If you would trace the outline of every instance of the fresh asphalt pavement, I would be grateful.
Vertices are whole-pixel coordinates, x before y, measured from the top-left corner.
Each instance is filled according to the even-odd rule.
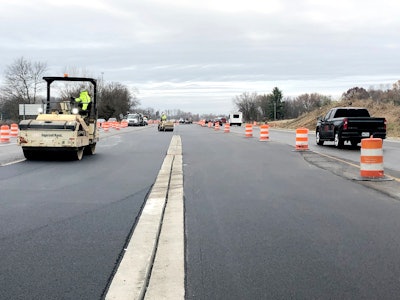
[[[295,151],[293,146],[274,142],[259,142],[257,138],[246,138],[242,135],[220,133],[211,129],[198,127],[194,129],[179,127],[183,145],[186,236],[186,299],[396,299],[400,291],[398,280],[400,276],[400,238],[397,233],[400,228],[400,201],[331,171],[327,165],[322,168],[305,160],[303,154]]]
[[[186,299],[395,299],[400,291],[398,280],[400,276],[399,260],[400,240],[397,234],[400,228],[399,200],[331,170],[335,162],[311,162],[304,153],[296,152],[293,146],[272,141],[264,142],[238,134],[227,134],[195,125],[179,125],[172,134],[145,130],[135,134],[125,133],[108,138],[98,147],[98,154],[78,162],[26,162],[0,167],[1,200],[1,253],[2,257],[0,298],[29,299],[35,298],[84,299],[99,299],[107,285],[126,240],[154,180],[173,134],[180,136],[182,141],[185,209],[185,227]]]
[[[0,266],[0,299],[101,299],[125,246],[159,170],[171,140],[172,133],[158,133],[155,127],[131,128],[102,139],[97,148],[97,153],[92,156],[86,156],[80,161],[23,161],[19,163],[3,165],[0,169],[0,252],[2,259]]]

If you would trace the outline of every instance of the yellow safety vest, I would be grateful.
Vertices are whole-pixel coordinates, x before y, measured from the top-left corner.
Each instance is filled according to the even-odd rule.
[[[80,101],[82,104],[82,110],[86,111],[89,103],[90,103],[91,99],[87,91],[82,91],[80,94],[79,98],[75,98],[75,101],[79,103]]]

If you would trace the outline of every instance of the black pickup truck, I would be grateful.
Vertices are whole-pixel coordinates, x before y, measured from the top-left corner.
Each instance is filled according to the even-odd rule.
[[[323,117],[318,118],[316,129],[316,143],[319,145],[323,145],[325,141],[334,141],[334,145],[337,147],[342,147],[345,141],[350,141],[352,146],[355,146],[364,138],[372,137],[386,139],[386,118],[371,117],[367,109],[359,107],[337,107],[328,111],[328,113]]]

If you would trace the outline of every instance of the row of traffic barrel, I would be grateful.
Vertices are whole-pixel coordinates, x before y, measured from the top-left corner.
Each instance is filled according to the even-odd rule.
[[[383,154],[383,140],[379,138],[374,138],[373,136],[361,140],[360,170],[361,180],[377,180],[384,179]],[[308,138],[309,132],[308,128],[296,128],[296,132],[295,151],[305,151],[309,150],[308,143]],[[259,126],[260,130],[259,141],[269,141],[269,124],[264,124]],[[245,128],[245,137],[249,138],[253,137],[253,124],[246,123]],[[224,133],[230,133],[230,123],[224,123]],[[217,121],[214,126],[215,131],[220,130],[220,126]],[[213,127],[213,122],[208,122],[208,126],[209,128]],[[203,122],[198,123],[204,127],[205,123]]]
[[[119,129],[128,127],[128,121],[124,119],[121,121],[111,121],[97,122],[97,127],[98,129],[102,129],[107,132],[108,131],[111,129],[121,130]],[[160,122],[158,121],[150,120],[149,119],[148,124],[157,124]]]
[[[107,121],[103,122],[97,122],[97,128],[100,129],[100,128],[103,129],[104,132],[108,132],[110,129],[121,130],[119,129],[128,127],[128,122],[125,120],[124,120],[120,122],[116,121],[110,122]]]
[[[259,126],[260,130],[259,139],[259,141],[269,141],[269,126],[268,124],[264,124]],[[258,125],[249,124],[249,123],[245,125],[245,137],[249,138],[253,137],[253,126],[257,126]],[[212,122],[208,122],[207,125],[210,128],[214,127],[214,131],[219,131],[221,126],[220,126],[219,122],[215,122],[214,126]],[[224,126],[224,133],[229,133],[230,131],[230,124],[228,123],[224,123],[223,128]],[[206,126],[204,121],[200,121],[199,124],[204,127]]]
[[[9,143],[12,137],[18,137],[19,132],[19,128],[17,123],[13,123],[9,126],[10,125],[1,125],[0,130],[0,143]],[[128,127],[128,123],[124,121],[119,122],[115,121],[117,122],[104,122],[102,123],[98,122],[97,125],[98,128],[102,128],[106,133],[111,128],[118,130],[122,128]]]
[[[269,124],[256,125],[256,123],[252,124],[248,123],[245,126],[245,137],[249,138],[253,137],[253,126],[258,126],[260,129],[259,137],[259,141],[269,141]],[[308,128],[298,128],[296,131],[296,150],[301,151],[308,150]],[[208,122],[207,125],[210,128],[214,126],[214,129],[216,131],[220,130],[220,125],[217,121],[213,126],[213,122]],[[225,122],[224,127],[224,133],[230,133],[230,124]],[[202,127],[206,126],[204,121],[199,123]]]
[[[1,125],[0,130],[0,143],[9,143],[11,138],[13,137],[17,137],[19,132],[19,129],[18,124],[14,123],[9,126],[10,125]]]

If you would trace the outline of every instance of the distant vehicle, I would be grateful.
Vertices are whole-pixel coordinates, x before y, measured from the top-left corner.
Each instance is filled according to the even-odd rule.
[[[334,145],[339,148],[343,146],[345,141],[350,141],[351,145],[356,146],[362,139],[372,137],[386,139],[386,118],[371,117],[367,109],[360,107],[337,107],[328,111],[324,118],[319,116],[316,127],[316,143],[319,145],[323,145],[325,141],[334,141]]]
[[[144,125],[148,125],[148,120],[147,116],[143,116],[143,121]]]
[[[230,113],[229,118],[229,123],[230,125],[234,125],[241,126],[243,122],[243,116],[242,112],[233,112],[235,113]]]
[[[128,123],[128,126],[143,126],[145,125],[144,122],[142,115],[138,113],[134,113],[132,114],[128,114],[126,118]]]
[[[190,118],[186,118],[184,122],[186,124],[192,124],[192,119]]]
[[[158,125],[158,131],[173,131],[174,129],[174,122],[170,120],[164,120],[166,121],[161,121]]]
[[[214,127],[217,123],[219,126],[222,126],[223,123],[221,119],[217,118],[216,117],[213,121],[213,125]]]
[[[179,121],[180,124],[184,124],[185,122],[184,118],[180,118]]]

